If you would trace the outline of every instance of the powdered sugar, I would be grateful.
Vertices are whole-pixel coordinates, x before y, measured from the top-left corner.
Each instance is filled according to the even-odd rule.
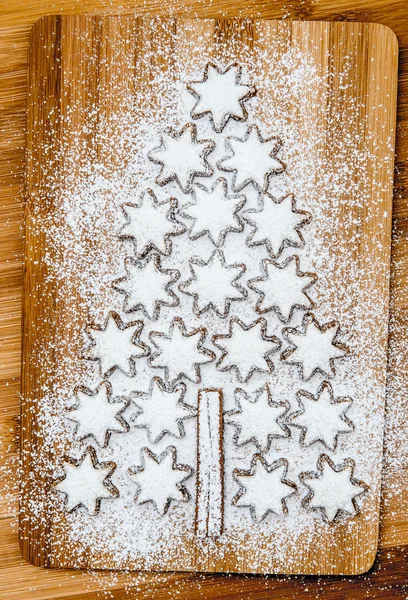
[[[364,203],[364,191],[346,182],[347,169],[351,169],[353,140],[343,143],[344,161],[335,165],[325,164],[318,148],[324,134],[309,107],[315,99],[305,94],[325,94],[325,80],[317,74],[310,58],[293,49],[278,58],[271,56],[271,68],[261,75],[259,67],[267,58],[263,55],[244,62],[244,82],[255,84],[260,96],[247,102],[248,124],[258,123],[265,141],[269,135],[283,138],[283,145],[279,150],[279,160],[286,165],[286,172],[269,178],[269,191],[278,201],[294,191],[297,208],[313,213],[314,222],[303,226],[302,269],[317,273],[319,279],[313,291],[319,323],[335,317],[343,325],[339,335],[351,348],[350,358],[338,362],[335,375],[336,393],[354,397],[353,418],[357,431],[338,443],[337,457],[353,456],[360,477],[371,484],[371,499],[378,493],[381,446],[383,383],[372,365],[372,357],[383,360],[384,305],[380,292],[368,281],[361,282],[359,269],[349,269],[361,240],[342,241],[341,232],[349,220],[363,218],[353,210]],[[121,231],[121,205],[134,201],[157,175],[158,166],[147,159],[165,127],[172,127],[177,133],[188,118],[194,99],[180,93],[185,82],[200,78],[207,59],[205,52],[197,64],[184,65],[172,82],[157,77],[152,84],[155,96],[161,96],[157,113],[135,118],[124,110],[113,127],[117,137],[125,137],[132,148],[132,159],[113,173],[89,160],[74,183],[61,191],[60,223],[50,230],[50,245],[62,249],[71,243],[71,253],[58,262],[50,253],[50,276],[65,281],[67,271],[77,283],[81,301],[95,323],[102,323],[108,308],[123,313],[122,297],[112,291],[111,282],[123,274],[123,256],[132,255],[134,239],[122,244],[116,234]],[[177,546],[179,568],[191,568],[188,544],[194,510],[194,476],[185,481],[192,501],[171,502],[165,511],[161,500],[156,502],[165,518],[155,514],[148,502],[133,501],[134,487],[128,480],[127,468],[142,464],[134,460],[147,442],[147,431],[135,427],[125,436],[115,436],[113,444],[100,455],[115,460],[118,466],[113,477],[122,496],[106,505],[93,521],[81,510],[66,517],[66,537],[75,547],[90,543],[92,564],[99,564],[97,541],[101,539],[115,566],[126,566],[130,555],[139,565],[152,566],[163,560],[162,551]],[[115,393],[147,392],[153,373],[166,374],[149,368],[167,369],[168,381],[173,381],[188,369],[186,403],[195,405],[198,389],[208,385],[225,390],[224,409],[233,408],[236,372],[217,369],[209,354],[198,359],[178,326],[172,328],[178,344],[166,344],[173,341],[171,326],[175,314],[184,320],[187,335],[201,325],[208,330],[203,347],[215,352],[211,336],[228,332],[228,321],[211,309],[198,316],[192,309],[193,299],[178,294],[180,307],[160,306],[159,324],[146,321],[141,339],[158,357],[136,358],[137,378],[127,378],[116,368],[110,378]],[[233,427],[225,428],[225,544],[231,544],[238,556],[247,533],[254,558],[248,569],[273,552],[258,548],[259,537],[275,535],[273,567],[284,564],[288,549],[302,533],[308,539],[326,527],[322,520],[300,507],[302,492],[288,500],[288,516],[282,520],[266,515],[255,529],[248,511],[231,503],[238,489],[231,475],[235,467],[248,470],[255,447],[237,451],[232,439]],[[260,355],[263,359],[265,342],[258,336],[243,336],[236,362],[244,360],[252,362],[242,366],[246,392],[252,393],[268,380],[275,398],[289,402],[293,410],[299,383],[298,369],[281,363],[278,352],[273,358],[275,370],[265,367],[247,377]],[[183,282],[190,276],[189,261],[193,255],[208,261],[215,247],[207,234],[192,240],[185,234],[171,236],[171,253],[167,244],[160,242],[157,235],[157,251],[163,253],[162,268],[179,270]],[[246,222],[243,232],[228,232],[222,245],[226,264],[243,263],[247,268],[238,282],[243,285],[260,274],[261,261],[267,256],[267,244],[254,245],[249,253],[246,241],[253,228]],[[300,454],[294,427],[289,438],[274,442],[266,459],[269,466],[279,456],[289,457],[288,478],[297,482],[299,472],[314,468],[321,448],[317,443]],[[75,383],[98,382],[98,375],[89,364],[72,362],[63,367],[69,372],[62,389],[51,388],[43,402],[44,422],[59,421],[52,413],[56,396],[66,397],[75,378]],[[188,167],[180,186],[172,175],[180,166],[179,160],[159,182],[167,187],[154,186],[154,193],[161,202],[175,195],[182,212],[193,198],[187,192],[199,170]],[[207,116],[197,119],[197,140],[215,139],[222,155],[226,136],[244,139],[248,125],[230,119],[221,133],[215,132]],[[193,466],[195,453],[195,419],[186,420],[186,434],[177,443],[177,462]],[[231,313],[250,326],[257,317],[254,308],[259,295],[249,289],[247,301],[232,303]],[[259,211],[260,200],[253,184],[247,183],[245,209]],[[273,313],[267,316],[267,333],[283,342],[282,325]],[[289,119],[281,104],[289,98],[299,108],[299,121]],[[362,257],[367,278],[373,270],[386,272],[385,265],[372,265]],[[291,234],[296,245],[301,242],[292,224],[283,231],[281,242]],[[141,245],[136,243],[135,258],[147,253],[152,236]],[[302,310],[296,309],[289,324],[295,328],[301,324]],[[321,376],[315,376],[309,384],[301,384],[314,393]],[[85,238],[90,230],[96,249],[88,252]],[[167,448],[165,437],[153,450],[156,457]],[[219,174],[200,178],[208,190]],[[64,161],[75,157],[75,148],[63,148]],[[207,157],[213,168],[222,157],[215,152]],[[375,510],[368,508],[360,518],[375,519]],[[312,134],[301,138],[301,128],[312,127]],[[287,245],[279,259],[292,255],[292,248]],[[136,219],[139,233],[132,238],[143,235],[143,221]],[[352,216],[344,215],[344,204],[350,202]],[[234,175],[224,173],[231,190]],[[343,273],[348,272],[349,287],[343,285]],[[99,139],[109,147],[112,142],[101,134]],[[288,295],[281,300],[287,309],[291,303]],[[76,317],[76,331],[86,324]],[[121,539],[109,534],[121,528]],[[73,444],[72,452],[80,455],[81,448]],[[188,152],[194,151],[194,142],[189,139]],[[369,458],[364,454],[367,447],[373,448]],[[147,489],[142,499],[154,494]],[[377,324],[366,327],[367,319]],[[365,167],[368,154],[359,166]],[[263,235],[270,239],[270,230]],[[352,536],[354,524],[348,530]]]

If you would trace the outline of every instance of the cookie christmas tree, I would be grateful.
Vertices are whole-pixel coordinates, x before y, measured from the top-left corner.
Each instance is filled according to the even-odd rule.
[[[283,455],[271,461],[266,456],[277,438],[290,439],[294,428],[301,429],[298,446],[322,443],[334,453],[338,437],[354,428],[346,413],[352,400],[335,398],[333,388],[326,380],[336,374],[336,362],[347,355],[347,348],[340,341],[338,322],[320,323],[310,311],[316,308],[310,292],[318,277],[302,269],[301,253],[311,215],[298,207],[293,195],[276,197],[270,192],[271,182],[286,170],[281,156],[282,142],[278,137],[266,135],[259,124],[249,119],[248,104],[257,93],[236,63],[225,69],[209,63],[201,79],[186,86],[196,100],[189,116],[195,121],[165,130],[146,158],[154,174],[150,186],[122,207],[125,221],[117,235],[132,243],[133,254],[125,259],[123,276],[112,278],[113,287],[123,298],[123,317],[109,311],[105,323],[86,325],[89,342],[83,358],[97,362],[105,386],[95,391],[83,389],[69,418],[77,422],[76,435],[102,446],[111,442],[113,435],[125,435],[132,427],[145,430],[145,441],[128,475],[135,485],[135,503],[151,506],[163,519],[175,504],[192,500],[187,488],[189,478],[196,477],[195,532],[202,537],[217,537],[222,534],[226,499],[224,484],[226,470],[231,469],[235,488],[228,505],[247,511],[254,524],[273,514],[283,518],[289,509],[287,500],[304,484],[307,493],[302,504],[308,509],[320,509],[327,520],[332,521],[340,514],[351,515],[359,509],[355,497],[365,492],[366,485],[354,479],[352,461],[336,464],[322,453],[315,471],[301,474],[297,484]],[[68,496],[67,510],[83,505],[96,511],[102,499],[113,497],[108,482],[98,473],[99,496],[78,493],[84,468],[97,468],[96,454],[91,460],[70,464],[67,476],[57,487]],[[110,377],[118,369],[135,382],[131,399],[135,411],[128,422],[120,415],[124,406],[111,396]],[[194,418],[197,422],[196,454],[188,465],[178,461],[178,441],[187,435],[185,424]],[[269,378],[279,368],[280,376],[293,378],[298,392],[298,407],[295,398],[277,401]],[[242,447],[250,449],[244,468],[232,468],[228,457]],[[149,372],[150,388],[140,390],[138,381],[139,363]],[[93,423],[85,403],[97,405],[104,415]],[[233,429],[233,448],[226,450],[223,436],[227,427]],[[320,382],[316,396],[302,389],[305,381]],[[224,398],[228,393],[235,408],[225,409]],[[301,325],[292,326],[293,316],[303,314]],[[337,482],[341,482],[342,494],[336,497]],[[165,450],[157,449],[166,441]]]

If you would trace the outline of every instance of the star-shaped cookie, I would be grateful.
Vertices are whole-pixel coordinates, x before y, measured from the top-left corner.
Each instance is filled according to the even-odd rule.
[[[341,515],[347,517],[353,516],[359,513],[359,507],[357,503],[356,498],[367,491],[368,487],[365,483],[354,478],[355,463],[351,458],[345,459],[340,465],[335,465],[327,455],[323,454],[318,458],[317,468],[317,472],[306,472],[301,474],[300,478],[302,482],[310,491],[308,495],[303,499],[302,503],[304,507],[321,512],[326,521],[332,522]]]
[[[158,443],[166,434],[176,438],[184,437],[185,433],[183,421],[196,416],[197,409],[183,402],[186,392],[186,385],[181,382],[172,389],[168,389],[159,377],[154,377],[151,382],[148,394],[136,392],[132,393],[132,399],[139,411],[132,417],[131,422],[133,426],[147,429],[149,441],[152,443]]]
[[[85,330],[92,343],[85,350],[83,354],[83,358],[99,362],[101,377],[109,377],[117,367],[125,374],[129,376],[135,375],[136,371],[135,360],[138,358],[148,356],[150,352],[149,347],[139,340],[143,327],[143,321],[134,321],[125,324],[117,313],[110,312],[107,319],[103,325],[88,325]]]
[[[199,316],[208,310],[212,308],[219,317],[224,318],[228,315],[230,308],[232,302],[242,300],[246,298],[247,294],[246,290],[236,282],[242,275],[246,268],[244,264],[236,263],[229,265],[226,264],[223,252],[220,250],[215,250],[207,262],[195,257],[189,260],[192,277],[179,285],[180,291],[193,297],[194,298],[193,309],[194,313]]]
[[[129,470],[129,477],[138,485],[138,492],[136,498],[137,504],[152,503],[159,514],[163,516],[168,512],[171,502],[185,502],[189,500],[190,496],[183,483],[193,474],[193,469],[187,465],[177,464],[177,453],[175,447],[170,446],[159,456],[156,455],[147,448],[143,448],[141,452],[141,465],[133,467]]]
[[[139,262],[128,256],[125,260],[125,264],[126,276],[119,278],[113,282],[113,287],[118,291],[125,295],[124,310],[128,313],[134,312],[140,310],[148,319],[158,320],[162,306],[173,307],[179,305],[179,299],[170,287],[180,278],[180,272],[175,269],[163,269],[161,266],[161,260],[159,254],[150,254],[145,261]]]
[[[345,357],[348,352],[348,348],[338,340],[338,334],[339,326],[338,322],[334,321],[321,325],[319,323],[312,313],[307,313],[303,319],[301,328],[286,328],[282,330],[282,335],[291,346],[282,353],[281,357],[286,363],[298,365],[302,378],[307,381],[313,377],[318,371],[322,376],[332,377],[335,373],[335,368],[334,361],[341,358]]]
[[[295,200],[293,195],[289,195],[279,200],[267,193],[263,193],[260,198],[260,209],[251,209],[243,212],[242,217],[253,228],[246,241],[250,247],[260,245],[265,245],[272,257],[276,258],[286,246],[297,247],[301,247],[304,243],[304,239],[300,231],[311,219],[310,213],[297,209]]]
[[[259,318],[255,321],[247,325],[236,317],[231,317],[229,325],[229,332],[225,334],[217,334],[212,337],[214,345],[222,351],[222,355],[215,364],[220,371],[226,371],[233,370],[240,382],[248,382],[249,380],[256,371],[267,373],[271,373],[273,369],[273,364],[271,359],[271,355],[279,350],[280,346],[280,340],[275,336],[271,336],[267,335],[267,324],[264,318]]]
[[[213,184],[210,191],[203,186],[197,184],[192,193],[194,199],[194,203],[188,204],[182,209],[181,216],[194,220],[189,232],[190,237],[193,241],[204,235],[208,235],[212,243],[217,246],[222,246],[228,233],[233,232],[242,232],[244,226],[238,213],[246,201],[244,196],[228,195],[227,183],[225,179],[219,178]]]
[[[231,136],[227,138],[225,144],[229,155],[223,158],[217,162],[217,167],[222,171],[233,173],[233,189],[236,193],[242,190],[251,183],[258,191],[266,191],[269,185],[269,181],[272,175],[284,172],[284,165],[276,156],[280,149],[282,144],[280,139],[276,137],[263,138],[257,126],[253,125],[248,128],[247,132],[243,138],[239,138]]]
[[[245,106],[245,102],[254,95],[255,89],[250,85],[245,84],[241,82],[242,74],[242,68],[236,63],[231,64],[226,68],[222,68],[213,63],[208,63],[205,68],[203,77],[201,81],[194,81],[187,85],[187,89],[194,95],[197,100],[195,105],[191,112],[191,116],[195,119],[208,115],[212,122],[214,129],[218,133],[222,131],[229,120],[232,119],[239,121],[243,121],[247,119],[247,112]]]
[[[255,454],[252,459],[250,470],[243,470],[235,469],[233,473],[233,477],[240,487],[239,491],[233,499],[232,504],[239,507],[245,507],[249,508],[254,523],[259,523],[266,517],[269,512],[282,516],[286,515],[288,511],[286,499],[297,491],[297,487],[295,483],[287,479],[288,463],[286,459],[280,459],[270,464],[259,454]]]
[[[352,399],[347,397],[335,398],[331,384],[325,380],[319,387],[316,396],[305,390],[300,390],[297,394],[300,410],[294,413],[288,417],[288,422],[293,425],[301,429],[301,433],[300,440],[302,445],[309,446],[316,442],[321,442],[330,450],[334,451],[336,448],[339,434],[353,431],[353,424],[347,417],[346,413],[350,408],[352,403]]]
[[[268,452],[273,438],[289,437],[290,432],[284,421],[284,417],[288,410],[288,404],[273,401],[268,383],[251,394],[240,388],[235,389],[235,401],[237,408],[224,413],[224,422],[233,425],[236,430],[234,437],[234,444],[241,446],[251,443],[255,445],[261,454]]]
[[[167,335],[161,332],[150,332],[150,340],[157,350],[149,357],[149,365],[154,368],[160,368],[164,369],[167,382],[173,383],[180,378],[185,377],[195,383],[200,383],[201,379],[200,365],[210,362],[215,359],[215,354],[211,351],[203,346],[208,331],[203,327],[192,330],[188,332],[186,326],[181,318],[177,317],[172,320],[169,331]]]
[[[184,193],[188,193],[191,189],[192,183],[197,176],[211,176],[213,173],[213,169],[208,162],[208,155],[215,149],[215,142],[212,140],[197,140],[197,129],[194,124],[188,123],[178,132],[170,128],[162,134],[161,144],[149,152],[148,157],[151,161],[160,166],[160,172],[156,179],[156,183],[163,186],[171,181],[176,181]]]
[[[112,474],[116,467],[114,463],[109,462],[99,463],[94,448],[88,447],[80,460],[75,460],[67,456],[64,462],[65,477],[54,485],[55,489],[65,495],[66,499],[65,508],[69,513],[80,506],[84,506],[90,515],[94,515],[99,512],[102,499],[108,499],[118,497],[119,493],[117,489],[110,480]]]
[[[101,448],[108,445],[110,436],[112,432],[125,433],[129,428],[127,423],[123,418],[122,414],[129,404],[129,400],[122,398],[118,400],[112,401],[112,387],[109,382],[104,381],[94,391],[82,386],[77,387],[75,390],[76,403],[74,407],[70,408],[67,414],[67,418],[77,423],[75,433],[76,438],[82,441],[89,436],[93,437]]]
[[[311,286],[318,280],[314,273],[308,273],[300,271],[300,262],[298,256],[293,256],[286,259],[283,263],[279,263],[271,259],[264,259],[261,266],[262,274],[261,276],[248,281],[248,287],[259,294],[255,308],[258,313],[263,314],[273,310],[282,322],[288,322],[296,309],[305,310],[312,308],[314,304],[307,293]]]
[[[151,250],[167,256],[172,252],[172,245],[171,238],[182,234],[185,230],[185,226],[176,219],[177,199],[171,198],[162,202],[158,201],[153,191],[150,188],[141,194],[138,203],[126,203],[122,207],[126,221],[120,231],[120,237],[132,240],[135,246],[135,254],[138,259],[145,257]]]

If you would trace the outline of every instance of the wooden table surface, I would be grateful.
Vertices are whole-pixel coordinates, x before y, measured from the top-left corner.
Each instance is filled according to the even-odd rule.
[[[165,3],[154,0],[53,0],[1,0],[0,5],[0,482],[0,599],[65,599],[128,598],[233,599],[300,598],[383,599],[408,597],[408,430],[406,391],[408,387],[408,296],[406,283],[408,272],[408,0],[280,0],[265,2],[254,0],[169,0]],[[398,37],[400,48],[399,94],[394,212],[394,225],[387,407],[381,535],[378,559],[369,574],[353,578],[292,578],[227,576],[223,575],[86,573],[67,571],[48,571],[26,564],[20,557],[16,520],[17,511],[18,425],[20,380],[21,294],[22,283],[24,162],[27,56],[29,30],[35,21],[45,14],[89,12],[128,12],[164,14],[172,11],[184,16],[229,16],[321,20],[352,20],[378,22],[391,27]]]

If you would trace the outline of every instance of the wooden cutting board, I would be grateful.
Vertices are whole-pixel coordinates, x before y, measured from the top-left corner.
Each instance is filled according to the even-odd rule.
[[[213,20],[185,20],[79,16],[43,18],[33,29],[30,51],[25,275],[23,351],[22,456],[25,477],[22,489],[21,545],[24,558],[41,566],[284,573],[355,574],[370,568],[377,549],[386,358],[393,154],[398,46],[391,30],[374,24]],[[255,197],[236,233],[246,232],[245,251],[283,260],[297,252],[316,281],[311,307],[322,332],[336,329],[335,348],[344,355],[324,376],[315,371],[309,378],[295,365],[279,380],[289,348],[308,330],[299,305],[284,325],[274,310],[266,315],[269,337],[275,334],[283,353],[274,355],[275,373],[267,376],[273,399],[287,408],[279,435],[270,437],[266,450],[252,439],[243,444],[240,430],[231,426],[231,413],[241,408],[231,390],[237,386],[258,402],[255,392],[266,381],[240,377],[217,356],[220,368],[192,386],[186,377],[189,405],[196,399],[197,417],[185,421],[185,430],[156,444],[131,412],[141,394],[148,392],[147,374],[163,376],[141,357],[132,382],[116,368],[104,377],[124,406],[122,427],[100,442],[86,435],[83,442],[67,423],[74,393],[91,397],[100,383],[83,352],[97,331],[106,328],[109,311],[121,314],[113,319],[122,332],[129,321],[157,321],[137,311],[127,313],[111,283],[124,275],[124,260],[135,248],[120,235],[126,208],[149,174],[160,203],[170,194],[186,207],[188,193],[157,179],[158,164],[144,162],[153,131],[158,141],[169,126],[179,133],[187,120],[198,127],[198,139],[218,135],[217,128],[243,142],[247,123],[260,127],[260,144],[279,137],[274,154],[287,174],[282,176],[277,168],[268,180],[271,203],[293,192],[292,214],[304,215],[301,233],[274,253],[254,232],[253,217],[260,210]],[[324,379],[336,390],[331,403],[353,397],[340,434],[331,443],[311,440],[287,419],[299,410],[299,390],[318,398]],[[212,124],[206,109],[199,113],[196,94],[189,94],[188,83],[207,80],[209,62],[222,74],[233,64],[236,84],[248,91],[248,99],[226,123]],[[332,473],[349,473],[350,489],[364,493],[339,514],[330,510],[326,493],[326,509],[311,510],[310,485],[322,478],[323,466]],[[140,490],[128,482],[152,461],[158,463],[173,457],[169,473],[183,472],[186,478],[159,511],[157,484],[142,503]],[[87,457],[93,475],[104,468],[104,498],[87,509],[74,503],[87,490],[84,484],[67,496],[56,491],[69,470],[75,473]],[[243,481],[263,470],[270,474],[284,465],[285,471],[279,482],[295,491],[274,511],[258,490],[250,502]],[[190,243],[187,231],[173,240],[177,256],[209,250]],[[155,323],[153,329],[170,337],[171,330]],[[191,313],[191,325],[201,326],[200,315]],[[218,328],[215,335],[228,333],[228,320]],[[191,453],[182,442],[195,439]],[[219,166],[218,176],[232,177]],[[216,430],[217,445],[209,443]]]

